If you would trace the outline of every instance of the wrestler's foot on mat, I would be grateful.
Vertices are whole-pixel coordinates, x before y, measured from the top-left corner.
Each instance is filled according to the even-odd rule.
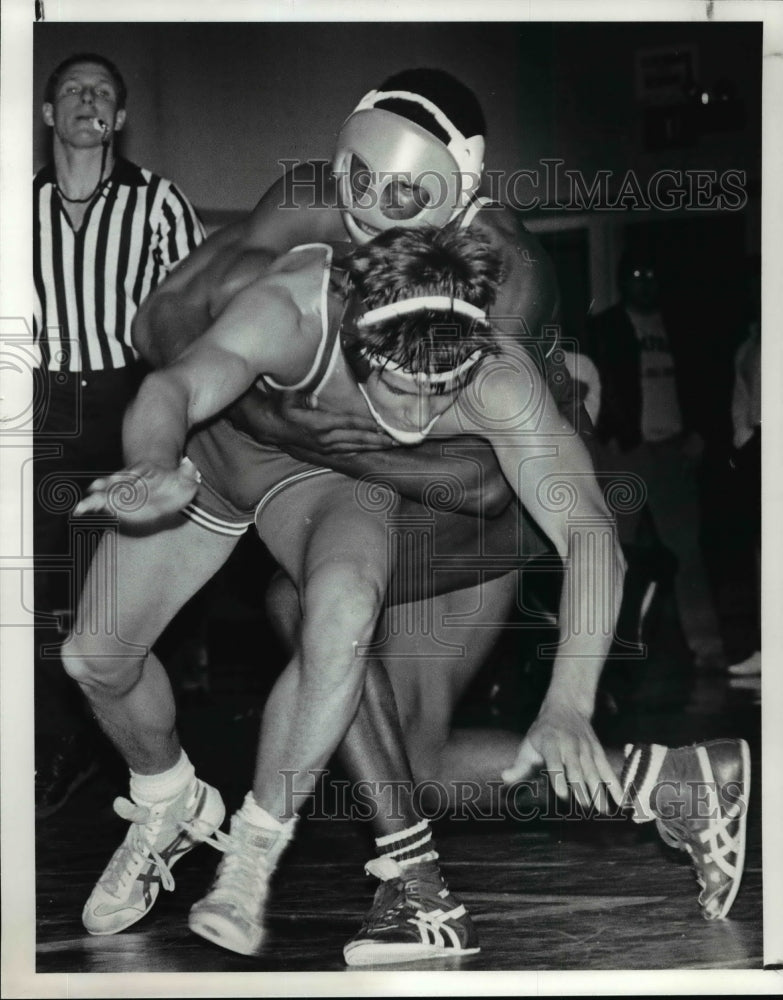
[[[345,962],[352,967],[476,954],[479,950],[477,936],[470,917],[465,908],[450,892],[435,861],[425,861],[404,867],[388,856],[368,861],[365,871],[381,880],[372,907],[359,931],[344,947]]]
[[[225,810],[221,796],[215,788],[194,778],[185,790],[173,799],[145,807],[123,798],[115,799],[114,811],[132,824],[122,843],[113,855],[84,906],[82,920],[87,931],[94,935],[108,935],[120,932],[142,918],[153,907],[161,887],[173,891],[175,883],[171,873],[172,866],[184,855],[215,832],[224,820]]]
[[[750,781],[750,757],[748,745],[743,739],[718,739],[690,746],[672,749],[656,745],[629,745],[626,749],[626,762],[623,774],[623,787],[627,790],[631,785],[635,792],[645,789],[637,799],[637,808],[649,804],[650,815],[644,818],[654,819],[660,835],[666,844],[688,853],[701,890],[698,899],[703,916],[709,920],[726,918],[734,902],[743,876]]]

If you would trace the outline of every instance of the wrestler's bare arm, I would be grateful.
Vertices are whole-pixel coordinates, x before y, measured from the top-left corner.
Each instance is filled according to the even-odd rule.
[[[270,187],[261,198],[248,219],[246,237],[249,245],[266,247],[279,254],[303,243],[348,241],[348,237],[339,215],[336,188],[329,166],[325,161],[312,161],[298,164]]]
[[[242,220],[212,234],[177,266],[167,277],[142,303],[134,318],[132,328],[132,342],[137,351],[152,367],[160,367],[172,360],[189,344],[204,332],[208,325],[208,318],[205,310],[206,300],[201,286],[205,279],[209,282],[210,271],[221,254],[244,245],[247,220]]]
[[[459,474],[462,491],[462,513],[493,517],[502,513],[513,499],[513,495],[490,449],[485,446],[480,467],[475,461],[458,462],[444,450],[444,442],[433,440],[414,447],[401,447],[374,423],[373,418],[322,409],[313,410],[299,393],[278,394],[272,403],[257,398],[260,393],[250,392],[231,410],[234,424],[258,440],[275,445],[301,461],[327,467],[355,479],[386,477],[405,498],[422,503],[441,475],[447,483],[452,481],[455,473]],[[486,444],[477,438],[476,445]]]
[[[481,394],[472,395],[470,385],[442,422],[441,433],[482,433],[491,444],[504,473],[526,510],[546,533],[564,560],[564,577],[559,614],[559,644],[549,688],[537,718],[520,746],[518,758],[508,777],[521,778],[543,763],[552,776],[555,792],[565,799],[570,784],[580,802],[596,799],[606,808],[605,787],[619,797],[615,776],[590,725],[598,681],[612,641],[622,594],[624,563],[613,524],[594,475],[587,449],[560,413],[533,364],[521,365],[519,356],[505,365],[502,358],[492,360],[480,379]]]
[[[439,473],[452,478],[455,468],[453,459],[444,457],[441,445],[433,442],[416,449],[400,449],[369,415],[307,408],[304,400],[291,392],[274,397],[251,391],[232,410],[232,418],[237,426],[263,443],[281,448],[300,460],[331,468],[354,478],[383,473],[392,474],[399,493],[418,502]],[[210,253],[201,253],[194,266],[188,258],[188,272],[166,283],[149,298],[139,324],[134,326],[134,343],[156,368],[173,362],[186,348],[212,326],[213,320],[229,306],[237,293],[266,271],[272,260],[267,250],[248,248],[247,238],[234,228],[230,238],[213,242]],[[490,454],[481,471],[472,463],[459,463],[464,488],[463,512],[487,516],[498,515],[513,498],[503,476]]]
[[[296,303],[278,282],[262,278],[236,295],[209,330],[172,364],[147,376],[126,413],[122,435],[127,469],[93,483],[86,498],[74,509],[77,514],[102,510],[115,512],[128,523],[145,524],[185,506],[197,491],[196,473],[182,456],[188,429],[213,417],[242,395],[262,373],[290,382],[302,376],[312,359],[314,340]],[[111,493],[131,480],[145,493],[146,502],[130,510],[113,510]],[[263,327],[259,326],[258,316],[263,316]]]
[[[234,295],[264,275],[275,258],[270,251],[248,247],[244,237],[245,223],[238,223],[214,234],[192,254],[145,300],[133,321],[132,342],[143,358],[154,368],[161,367],[173,361],[183,350],[204,333]]]

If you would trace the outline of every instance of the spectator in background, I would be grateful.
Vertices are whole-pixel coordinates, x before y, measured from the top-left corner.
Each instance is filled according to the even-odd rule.
[[[703,422],[686,345],[673,338],[660,310],[660,287],[654,260],[641,248],[624,253],[617,271],[621,302],[592,318],[587,327],[583,351],[595,362],[600,377],[601,400],[595,435],[604,447],[599,462],[609,469],[634,473],[645,482],[647,507],[661,542],[677,557],[675,595],[682,628],[697,667],[725,667],[725,653],[701,550],[701,517],[697,473],[705,442],[699,430]],[[642,512],[617,515],[621,540],[626,544],[634,543]]]
[[[126,122],[126,86],[116,66],[102,55],[83,53],[69,56],[51,74],[44,89],[43,118],[52,133],[52,159],[35,175],[33,188],[35,313],[33,330],[40,361],[35,427],[34,492],[35,602],[39,625],[36,636],[36,814],[40,819],[54,812],[95,767],[93,729],[60,664],[58,645],[70,627],[70,619],[90,557],[71,534],[70,511],[94,477],[122,465],[121,425],[124,411],[146,372],[130,342],[131,321],[144,298],[204,237],[202,226],[189,202],[172,182],[115,155],[115,138]],[[82,527],[79,539],[89,535]]]

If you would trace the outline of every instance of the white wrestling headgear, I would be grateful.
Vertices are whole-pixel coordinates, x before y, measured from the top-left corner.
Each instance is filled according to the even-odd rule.
[[[343,125],[337,138],[333,169],[338,185],[341,207],[346,214],[346,225],[355,241],[364,243],[370,236],[350,222],[355,219],[377,231],[396,227],[407,228],[424,225],[442,227],[464,209],[479,186],[482,171],[485,145],[483,136],[465,137],[437,106],[426,98],[407,90],[373,91],[362,99]],[[381,209],[381,194],[395,177],[422,188],[428,200],[411,219],[388,218]],[[389,100],[409,101],[426,109],[449,137],[447,145],[425,128],[393,112],[375,107],[378,103]],[[359,196],[353,191],[350,180],[351,159],[357,156],[367,168],[367,183]]]
[[[460,315],[483,324],[489,323],[486,313],[478,307],[461,299],[435,295],[414,297],[390,303],[368,311],[359,317],[354,324],[357,330],[385,323],[397,317],[426,310]],[[392,359],[363,346],[355,353],[371,369],[380,369],[440,393],[448,392],[457,387],[467,374],[488,351],[478,348],[459,364],[450,370],[435,372],[410,370]]]

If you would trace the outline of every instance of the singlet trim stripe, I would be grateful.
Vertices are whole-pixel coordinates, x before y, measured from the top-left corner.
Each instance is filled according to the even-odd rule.
[[[329,473],[336,474],[333,470],[327,468],[315,467],[292,475],[283,480],[271,488],[258,503],[255,512],[255,523],[257,523],[260,516],[271,501],[289,487],[314,477]]]
[[[191,503],[180,512],[188,519],[209,531],[215,533],[235,537],[241,536],[253,522],[252,519],[242,523],[228,522],[213,515]]]

